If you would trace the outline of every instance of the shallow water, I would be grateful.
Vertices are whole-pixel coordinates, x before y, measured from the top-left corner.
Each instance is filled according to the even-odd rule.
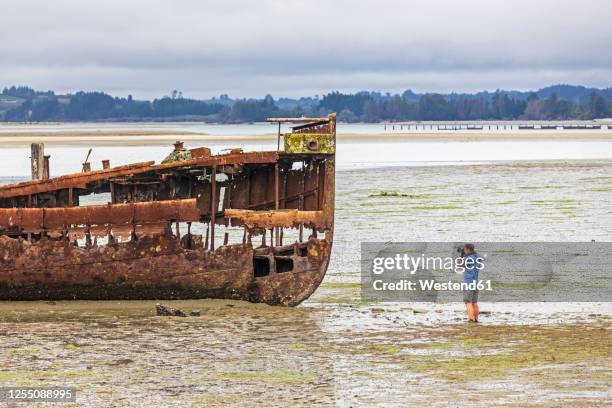
[[[0,123],[0,131],[8,132],[41,131],[53,133],[71,131],[104,130],[140,130],[144,128],[148,129],[165,130],[165,129],[187,131],[218,135],[254,135],[275,134],[277,130],[277,124],[260,122],[254,123],[232,124],[215,124],[199,122],[80,122],[54,123]],[[505,122],[490,121],[483,123],[483,130],[466,130],[467,122],[462,122],[463,129],[450,130],[452,122],[448,122],[449,130],[431,126],[431,122],[420,122],[417,127],[413,124],[409,127],[405,125],[377,123],[338,123],[339,132],[357,134],[388,133],[443,133],[450,134],[458,132],[465,133],[527,133],[550,134],[561,132],[576,132],[576,130],[558,129],[540,129],[520,130],[518,123],[512,124]],[[580,133],[608,133],[612,128],[609,124],[603,129],[587,129],[579,130]],[[538,122],[538,124],[558,125],[560,121]],[[566,123],[571,124],[572,120]]]
[[[596,160],[612,160],[612,141],[573,140],[551,141],[536,140],[532,141],[517,140],[511,141],[396,141],[368,139],[357,141],[338,140],[337,153],[337,169],[342,170],[391,167],[411,167],[483,164],[523,161]],[[89,160],[93,170],[102,169],[101,160],[109,159],[112,166],[116,166],[130,163],[154,160],[158,163],[172,151],[172,146],[147,145],[143,146],[138,145],[138,141],[134,141],[134,146],[94,146]],[[82,163],[87,156],[89,147],[58,145],[51,144],[45,147],[45,153],[50,155],[50,168],[52,177],[81,171]],[[29,145],[17,146],[0,146],[0,177],[26,177],[30,175]],[[272,141],[246,142],[242,141],[206,141],[205,145],[215,154],[230,147],[240,147],[247,151],[276,150],[276,144]],[[202,145],[195,142],[187,142],[186,147],[196,147]]]
[[[327,276],[321,287],[307,303],[359,303],[360,242],[408,242],[551,241],[609,241],[612,230],[612,161],[590,161],[586,162],[526,162],[436,167],[390,167],[373,171],[361,170],[342,171],[338,172],[334,251]],[[569,321],[590,314],[612,314],[612,304],[595,300],[591,303],[566,303],[548,304],[532,303],[486,305],[489,311],[496,310],[486,320],[492,323],[548,323]],[[449,323],[461,316],[462,305],[450,304],[435,307],[442,312],[419,316],[418,323]],[[379,192],[395,192],[405,195],[381,197]],[[431,304],[424,309],[432,311]]]
[[[608,405],[612,400],[609,384],[612,310],[610,303],[506,304],[482,304],[481,325],[465,324],[462,304],[363,304],[359,298],[359,242],[367,241],[608,241],[612,230],[612,160],[489,162],[474,164],[456,163],[420,165],[416,162],[386,168],[373,165],[383,153],[378,152],[372,160],[344,166],[337,172],[337,194],[334,250],[327,277],[315,295],[298,308],[283,308],[226,301],[167,302],[184,310],[200,309],[202,316],[183,318],[154,317],[154,302],[0,302],[0,385],[77,385],[79,406],[214,406],[219,405],[304,406],[317,405],[454,406],[489,406],[494,403],[511,406]],[[122,148],[125,160],[158,150]],[[399,197],[379,197],[377,193],[391,191],[401,193]],[[3,168],[1,176],[16,175]],[[473,142],[467,150],[483,148]]]

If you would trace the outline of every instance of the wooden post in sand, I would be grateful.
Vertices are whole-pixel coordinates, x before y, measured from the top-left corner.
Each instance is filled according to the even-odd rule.
[[[31,143],[31,171],[32,179],[35,180],[43,179],[44,163],[44,143]]]

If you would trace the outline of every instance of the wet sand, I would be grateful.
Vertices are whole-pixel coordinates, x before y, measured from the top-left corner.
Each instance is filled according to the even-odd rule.
[[[154,302],[0,302],[1,382],[3,386],[76,386],[78,406],[304,406],[482,406],[603,406],[611,401],[610,379],[612,338],[609,317],[597,316],[557,325],[541,323],[528,325],[455,323],[442,325],[420,324],[414,316],[441,313],[433,310],[426,312],[408,307],[387,309],[352,305],[285,308],[228,301],[207,301],[168,302],[171,306],[201,310],[201,317],[154,317]]]
[[[268,142],[275,141],[278,136],[274,133],[259,135],[219,135],[168,129],[164,130],[155,129],[147,130],[110,130],[98,131],[94,130],[64,131],[31,131],[24,129],[16,131],[10,131],[0,130],[0,146],[25,145],[35,142],[42,142],[50,145],[107,146],[168,145],[177,140],[188,142]],[[431,133],[424,132],[416,133],[383,132],[377,133],[344,133],[340,131],[337,136],[338,140],[347,141],[362,141],[369,142],[373,140],[384,141],[501,141],[524,140],[548,140],[552,141],[573,140],[593,141],[598,140],[612,140],[612,131],[594,132],[577,132],[573,131],[563,132],[537,132],[527,131],[523,133],[509,132],[456,132],[452,131]]]

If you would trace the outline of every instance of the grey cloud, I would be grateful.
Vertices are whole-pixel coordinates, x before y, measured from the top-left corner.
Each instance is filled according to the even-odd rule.
[[[231,0],[210,2],[190,0],[168,1],[154,0],[110,1],[56,0],[52,1],[10,0],[5,3],[0,35],[5,40],[0,45],[0,77],[5,85],[17,83],[61,90],[100,89],[149,97],[178,87],[193,96],[209,96],[223,92],[244,96],[314,94],[336,89],[349,90],[369,89],[396,90],[407,88],[438,91],[536,87],[555,82],[581,83],[594,86],[610,86],[612,59],[612,25],[607,24],[606,16],[612,15],[612,3],[601,0],[584,0],[579,4],[563,1],[485,0],[441,1],[407,0],[351,1]]]

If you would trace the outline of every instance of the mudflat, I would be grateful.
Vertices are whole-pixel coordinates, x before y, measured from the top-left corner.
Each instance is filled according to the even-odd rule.
[[[26,145],[33,142],[42,142],[48,144],[101,146],[167,145],[179,139],[188,142],[221,142],[225,141],[258,142],[274,142],[278,136],[274,133],[255,135],[233,134],[220,135],[170,129],[110,130],[47,131],[22,130],[14,131],[0,130],[0,145]],[[374,140],[385,141],[458,141],[533,140],[612,140],[612,129],[611,131],[589,132],[562,131],[554,132],[528,132],[523,133],[511,132],[440,132],[430,133],[424,132],[398,133],[394,132],[350,133],[338,132],[337,139],[345,141],[366,141],[370,142]]]
[[[266,406],[270,401],[279,406],[350,406],[374,404],[384,400],[387,406],[455,406],[468,404],[475,407],[504,406],[602,406],[610,401],[609,374],[612,367],[610,321],[606,316],[591,317],[553,326],[544,322],[527,325],[503,323],[503,314],[496,317],[497,323],[470,325],[461,322],[445,324],[426,324],[426,318],[442,312],[432,309],[388,308],[359,305],[308,305],[296,308],[272,307],[233,301],[202,300],[173,302],[169,305],[187,310],[199,309],[201,317],[156,317],[154,302],[0,302],[0,363],[0,382],[5,386],[76,386],[78,406],[122,405],[205,406]]]

